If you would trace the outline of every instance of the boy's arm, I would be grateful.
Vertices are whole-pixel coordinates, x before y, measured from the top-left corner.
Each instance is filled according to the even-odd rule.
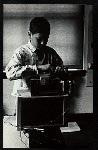
[[[34,64],[34,66],[28,65],[24,66],[23,63],[23,55],[17,51],[18,52],[15,52],[10,61],[6,67],[5,71],[6,73],[6,75],[9,80],[13,80],[21,78],[22,72],[26,70],[28,68],[35,70],[36,68]]]
[[[53,53],[52,64],[54,67],[55,68],[59,66],[60,67],[64,66],[63,65],[63,62],[61,58],[57,53],[55,50]]]
[[[52,71],[56,70],[60,70],[62,68],[63,64],[63,62],[59,55],[55,52],[57,51],[53,51],[53,53],[52,53],[50,62],[48,64],[38,65],[37,66],[38,70],[47,71],[47,70],[51,72]]]

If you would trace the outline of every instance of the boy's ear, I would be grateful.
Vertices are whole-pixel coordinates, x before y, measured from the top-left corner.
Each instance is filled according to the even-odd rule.
[[[29,30],[28,32],[29,38],[31,36],[31,32]]]

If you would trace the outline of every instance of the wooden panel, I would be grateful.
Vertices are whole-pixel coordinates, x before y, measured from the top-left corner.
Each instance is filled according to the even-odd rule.
[[[87,86],[93,86],[93,23],[92,14],[92,10],[90,10],[88,17],[88,50],[87,63],[88,67],[87,74]]]

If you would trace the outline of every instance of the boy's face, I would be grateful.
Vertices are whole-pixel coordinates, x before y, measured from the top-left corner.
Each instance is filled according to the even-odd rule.
[[[31,32],[30,37],[30,41],[32,45],[36,48],[40,48],[42,44],[43,45],[46,45],[48,41],[48,36],[43,35],[45,34],[40,33],[32,34]]]

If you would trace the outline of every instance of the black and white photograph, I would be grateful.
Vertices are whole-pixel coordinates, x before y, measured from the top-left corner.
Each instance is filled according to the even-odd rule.
[[[3,4],[3,148],[64,148],[65,150],[68,148],[73,148],[77,149],[82,148],[92,149],[93,145],[93,71],[94,67],[93,58],[93,49],[94,45],[93,38],[93,5],[79,4]]]

